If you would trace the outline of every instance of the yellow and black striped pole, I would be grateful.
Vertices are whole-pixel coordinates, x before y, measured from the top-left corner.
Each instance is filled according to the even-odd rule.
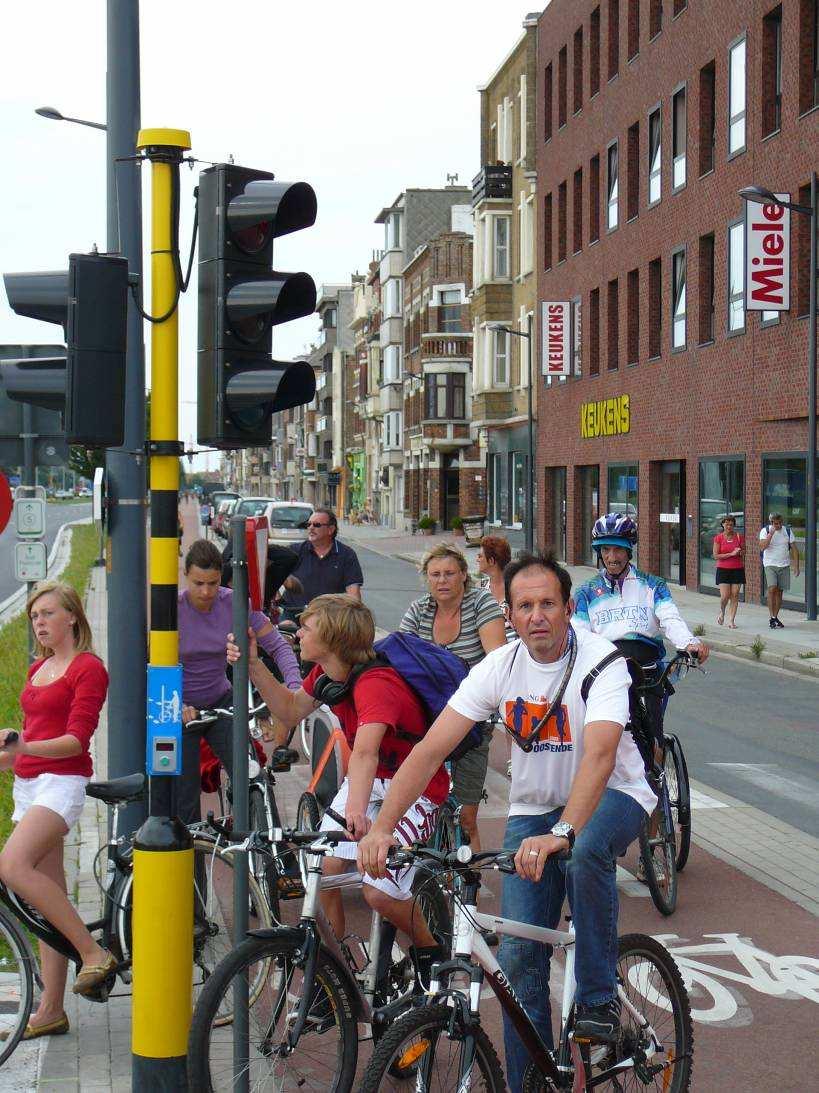
[[[135,841],[132,934],[133,980],[132,1033],[132,1089],[138,1092],[186,1089],[187,1039],[191,1016],[193,935],[193,853],[191,835],[177,819],[153,815],[142,826]],[[178,324],[179,274],[178,257],[179,167],[184,151],[190,149],[190,133],[169,128],[141,130],[136,144],[152,164],[151,345],[150,486],[151,500],[150,577],[151,581],[149,663],[151,667],[177,667],[179,660],[177,618],[178,574],[177,519],[180,445],[178,439]]]

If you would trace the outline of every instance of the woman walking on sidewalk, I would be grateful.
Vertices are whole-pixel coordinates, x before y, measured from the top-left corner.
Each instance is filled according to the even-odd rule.
[[[723,531],[715,536],[713,542],[713,558],[717,562],[716,579],[720,594],[720,609],[717,621],[720,626],[724,623],[727,608],[729,619],[728,624],[729,628],[735,629],[740,590],[745,581],[744,558],[745,537],[735,531],[736,523],[734,517],[727,515],[721,522]]]
[[[108,676],[103,663],[93,654],[91,630],[76,591],[65,584],[50,582],[38,585],[28,602],[27,611],[36,639],[37,658],[31,666],[20,699],[23,715],[23,730],[16,742],[5,746],[10,729],[0,730],[0,769],[14,768],[14,829],[0,855],[0,879],[37,910],[73,944],[83,961],[73,987],[74,994],[87,994],[115,968],[115,958],[96,943],[67,897],[63,858],[63,839],[82,814],[86,786],[93,772],[89,748],[107,692]],[[24,1033],[23,1039],[66,1033],[69,1027],[63,1005],[68,963],[64,956],[40,942],[43,993]]]

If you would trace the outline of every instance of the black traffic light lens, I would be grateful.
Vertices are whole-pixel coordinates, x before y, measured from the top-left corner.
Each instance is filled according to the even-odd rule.
[[[236,319],[231,318],[231,327],[238,338],[249,344],[255,343],[265,335],[269,327],[269,323],[265,316],[261,315],[256,316],[251,315]]]
[[[254,255],[264,250],[271,240],[273,225],[272,221],[266,220],[231,231],[231,238],[238,248],[245,254]]]

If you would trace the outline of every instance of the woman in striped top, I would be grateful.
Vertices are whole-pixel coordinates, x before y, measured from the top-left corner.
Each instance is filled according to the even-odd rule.
[[[400,625],[400,630],[414,633],[423,638],[445,647],[466,661],[471,668],[482,660],[487,653],[505,644],[504,620],[500,607],[488,591],[472,587],[465,556],[453,544],[440,544],[428,552],[421,567],[428,584],[429,593],[411,604]],[[482,745],[473,749],[452,765],[453,791],[461,806],[461,822],[475,851],[480,849],[477,825],[477,814],[486,776],[491,735],[487,734]]]

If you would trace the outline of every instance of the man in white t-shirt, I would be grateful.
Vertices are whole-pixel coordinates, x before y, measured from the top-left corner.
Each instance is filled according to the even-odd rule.
[[[637,836],[642,820],[653,811],[657,801],[646,780],[643,763],[632,737],[622,731],[628,719],[629,671],[611,643],[597,635],[572,630],[571,578],[551,552],[520,557],[503,571],[511,621],[521,639],[495,650],[475,666],[421,742],[415,746],[394,778],[376,822],[359,844],[358,866],[372,876],[382,877],[395,823],[448,754],[474,724],[499,709],[509,728],[524,739],[537,732],[538,741],[529,753],[513,748],[510,812],[503,846],[515,853],[516,875],[504,877],[502,915],[552,929],[558,925],[564,894],[568,894],[576,929],[577,1033],[596,1042],[615,1043],[620,1031],[616,983],[618,898],[615,880],[617,859]],[[549,998],[549,949],[535,942],[504,936],[498,957],[519,998],[547,1044],[553,1044]],[[513,1091],[520,1090],[528,1055],[510,1022],[504,1023],[508,1082]],[[584,701],[583,680],[606,659],[608,663],[591,681]],[[550,857],[568,846],[573,848],[569,863]],[[549,712],[565,683],[559,706]]]
[[[770,523],[760,531],[759,538],[766,583],[766,593],[770,616],[770,629],[785,627],[778,617],[782,601],[783,591],[790,589],[791,560],[793,560],[794,576],[799,577],[799,555],[791,528],[783,526],[783,519],[780,513],[775,513],[770,516]]]

